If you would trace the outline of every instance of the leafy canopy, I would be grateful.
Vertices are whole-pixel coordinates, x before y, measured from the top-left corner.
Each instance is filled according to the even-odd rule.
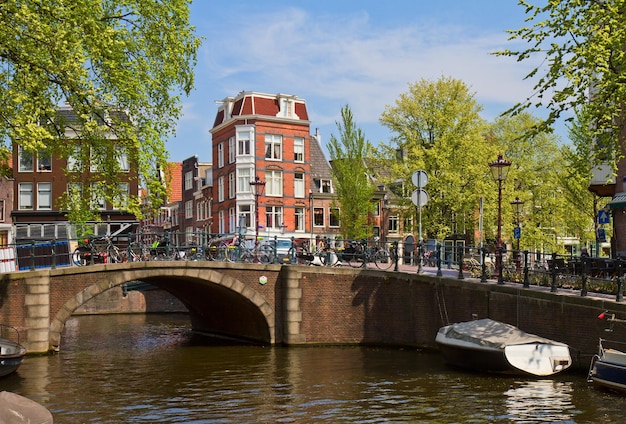
[[[181,110],[180,95],[189,93],[193,86],[196,52],[200,43],[189,23],[189,0],[0,0],[0,138],[4,155],[9,153],[9,139],[32,153],[44,149],[61,158],[77,156],[75,178],[85,183],[84,190],[102,191],[66,199],[70,215],[85,217],[91,197],[99,196],[119,205],[121,196],[117,189],[120,154],[134,164],[154,206],[160,204],[166,191],[158,177],[158,170],[162,169],[168,158],[164,140],[173,133]],[[58,117],[57,106],[68,103],[77,115],[71,122]],[[140,215],[138,198],[124,199],[130,212]],[[80,137],[79,147],[68,139]],[[69,125],[76,131],[65,132]],[[97,174],[90,172],[97,165]],[[117,139],[113,148],[111,139]]]
[[[341,109],[342,122],[336,122],[339,133],[338,137],[331,133],[328,148],[331,160],[331,171],[337,196],[337,200],[340,205],[340,224],[344,237],[348,239],[360,239],[369,237],[368,217],[372,207],[371,201],[374,189],[369,177],[365,160],[368,152],[369,146],[361,129],[357,127],[351,109],[347,105]]]
[[[532,106],[549,108],[549,118],[534,127],[536,131],[546,130],[565,112],[585,108],[593,125],[595,137],[603,137],[600,149],[591,152],[598,163],[614,155],[620,155],[619,136],[624,128],[624,106],[626,102],[626,26],[624,20],[626,9],[626,0],[594,1],[566,0],[549,0],[538,6],[524,0],[520,0],[519,4],[526,8],[528,26],[515,30],[509,30],[511,40],[521,40],[527,43],[527,49],[496,51],[497,55],[515,57],[519,61],[534,59],[538,63],[525,78],[536,78],[533,95],[511,108],[507,113],[516,114]]]

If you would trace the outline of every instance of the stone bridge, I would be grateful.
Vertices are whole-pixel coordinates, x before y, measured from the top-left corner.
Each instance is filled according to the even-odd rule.
[[[599,313],[606,310],[616,313],[618,317],[626,318],[626,305],[615,301],[615,296],[590,295],[582,298],[579,292],[561,289],[555,294],[547,287],[533,287],[526,289],[515,283],[500,285],[493,281],[482,283],[477,279],[366,269],[181,261],[152,261],[50,269],[2,274],[0,278],[0,322],[18,327],[29,353],[42,353],[59,349],[65,322],[86,302],[120,285],[133,281],[147,282],[170,293],[187,307],[193,330],[271,345],[326,344],[364,344],[432,348],[438,328],[449,323],[487,317],[516,325],[526,331],[567,343],[588,365],[588,359],[596,350],[598,337],[605,337],[606,323],[595,318]],[[614,337],[626,341],[626,329],[615,328]]]

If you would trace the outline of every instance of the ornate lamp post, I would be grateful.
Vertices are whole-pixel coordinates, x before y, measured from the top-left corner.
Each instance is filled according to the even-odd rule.
[[[521,235],[520,220],[520,216],[524,202],[516,196],[515,200],[510,203],[515,208],[516,220],[516,226],[517,224],[515,235],[516,241],[516,267],[518,271],[521,267],[520,256],[520,243]]]
[[[262,194],[266,184],[266,182],[261,180],[256,174],[255,179],[249,183],[251,187],[253,187],[254,194],[255,198],[255,251],[258,251],[258,247],[259,239],[258,241],[259,225],[259,208],[258,206],[259,202],[259,198]]]
[[[488,163],[491,170],[493,179],[498,183],[498,219],[497,226],[496,263],[495,272],[498,278],[498,284],[504,284],[503,276],[501,271],[502,269],[502,236],[501,232],[502,228],[502,217],[501,213],[502,193],[502,184],[506,179],[512,162],[503,159],[502,154],[498,154],[498,160]]]

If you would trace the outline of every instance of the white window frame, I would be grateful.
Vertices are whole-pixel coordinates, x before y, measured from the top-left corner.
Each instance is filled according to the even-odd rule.
[[[185,219],[192,219],[193,217],[193,200],[189,200],[185,202]]]
[[[265,195],[272,197],[282,197],[283,193],[283,172],[279,170],[267,170],[265,174],[265,179],[266,183],[265,190]]]
[[[98,187],[97,186],[102,183],[92,183],[91,186],[91,198],[92,196],[91,205],[92,209],[97,210],[105,210],[106,208],[106,199],[102,198],[97,198],[96,195]]]
[[[218,143],[217,150],[217,156],[218,168],[222,168],[224,165],[224,143],[222,142],[220,143]]]
[[[305,174],[302,172],[295,172],[294,175],[294,197],[297,198],[304,198],[305,196]]]
[[[235,172],[232,172],[228,174],[229,179],[228,184],[229,199],[232,199],[236,197],[236,185],[235,180],[236,182],[235,174],[236,176]]]
[[[252,186],[249,184],[252,180],[252,168],[237,168],[237,193],[252,193]]]
[[[266,206],[265,216],[266,218],[266,229],[280,230],[284,222],[283,213],[283,206]]]
[[[295,231],[298,232],[302,232],[306,231],[306,215],[305,208],[303,207],[295,207]]]
[[[282,139],[282,135],[276,134],[265,134],[265,159],[273,161],[282,161],[282,145],[283,141]]]
[[[251,131],[239,131],[237,134],[238,139],[237,144],[237,156],[250,156],[252,152],[251,149]]]
[[[19,183],[18,188],[18,197],[19,201],[18,210],[33,210],[34,205],[33,198],[33,190],[34,188],[33,183]]]
[[[303,137],[294,137],[294,162],[302,163],[304,162],[305,148],[304,144],[305,142]]]
[[[129,183],[125,182],[121,182],[118,186],[119,193],[117,198],[119,205],[114,205],[113,210],[127,210],[130,194],[130,187]]]
[[[35,162],[34,153],[29,151],[24,150],[22,147],[18,145],[18,172],[33,172],[34,170]]]
[[[223,202],[224,200],[224,189],[225,189],[224,185],[225,181],[224,176],[220,176],[219,178],[218,176],[218,202]]]
[[[314,228],[315,227],[324,227],[325,219],[325,209],[322,207],[314,207],[313,210],[313,218],[312,216]],[[321,217],[321,223],[316,222],[316,216],[317,216],[320,215]],[[321,214],[316,214],[317,211],[321,211]]]
[[[340,210],[339,208],[331,207],[329,211],[329,227],[332,228],[339,228],[340,226]],[[336,220],[336,224],[333,224],[333,216]]]
[[[38,182],[37,185],[37,210],[52,210],[52,183],[48,182]]]
[[[52,153],[48,150],[39,150],[37,153],[37,170],[40,172],[52,172]]]
[[[193,171],[188,171],[185,173],[184,182],[184,191],[193,189]]]
[[[236,160],[236,138],[233,136],[229,138],[228,151],[228,163],[234,163]]]

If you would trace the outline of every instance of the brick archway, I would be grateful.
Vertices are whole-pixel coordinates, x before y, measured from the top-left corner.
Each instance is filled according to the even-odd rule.
[[[218,295],[226,295],[237,302],[248,310],[248,314],[257,317],[257,328],[260,336],[250,338],[260,343],[274,344],[276,340],[275,334],[276,328],[274,308],[263,295],[238,279],[215,270],[202,270],[186,268],[168,268],[166,272],[161,268],[143,268],[134,270],[125,270],[121,272],[111,272],[103,273],[94,284],[89,285],[65,302],[50,322],[49,333],[49,348],[58,351],[60,346],[62,332],[67,321],[78,308],[91,299],[112,288],[134,280],[150,282],[167,291],[185,303],[190,309],[193,327],[199,323],[198,313],[194,315],[193,311],[202,311],[201,299],[195,307],[191,296],[186,297],[179,289],[184,283],[186,287],[203,286],[212,293]]]

